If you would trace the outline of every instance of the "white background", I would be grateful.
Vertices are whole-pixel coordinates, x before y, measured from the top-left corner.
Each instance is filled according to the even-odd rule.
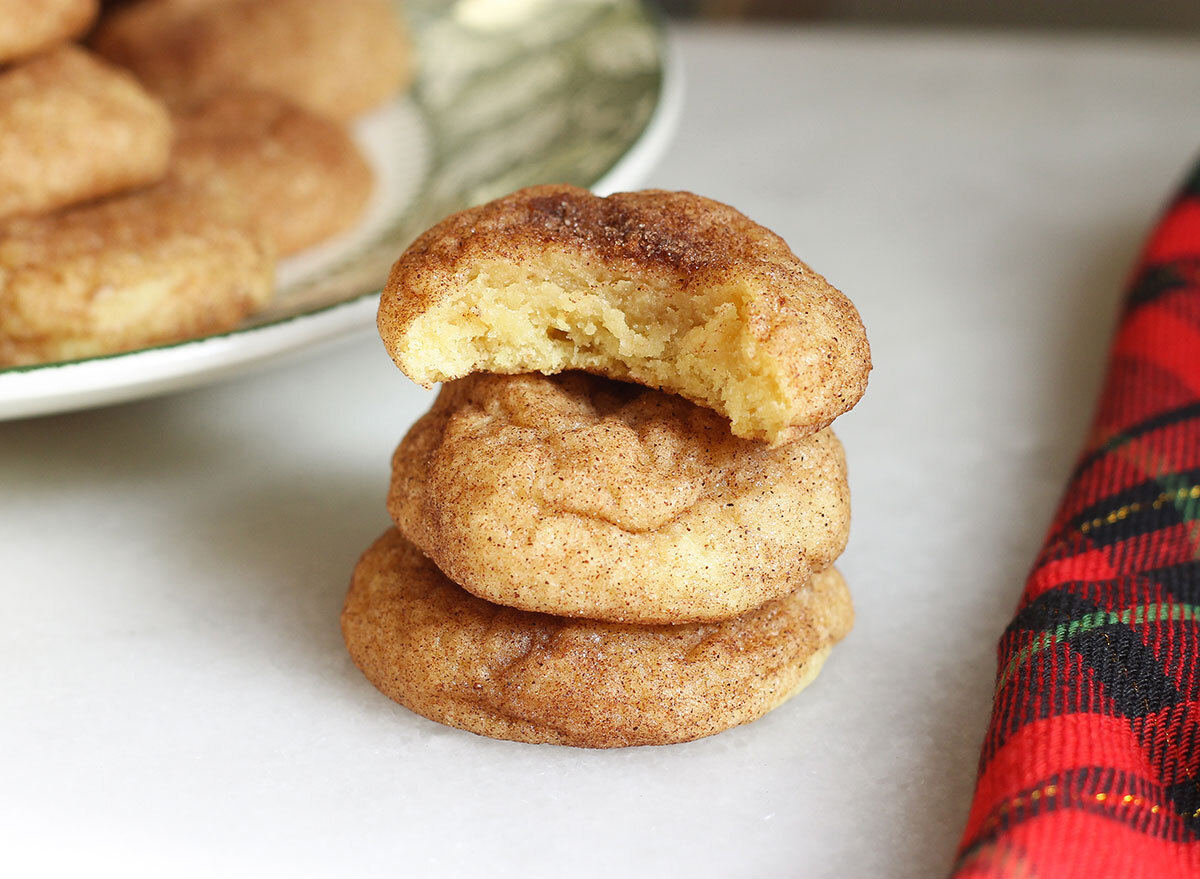
[[[489,741],[423,721],[380,696],[355,670],[341,644],[337,615],[355,557],[388,525],[383,505],[391,450],[429,398],[396,372],[371,334],[307,361],[206,390],[77,414],[0,425],[0,869],[13,876],[118,871],[125,875],[322,876],[932,876],[946,872],[965,816],[990,702],[995,647],[1085,431],[1121,287],[1144,231],[1200,146],[1200,55],[1195,44],[1146,41],[688,29],[681,34],[690,92],[677,140],[647,182],[722,198],[778,232],[861,307],[877,364],[865,402],[835,425],[849,453],[854,504],[853,538],[841,564],[857,600],[859,624],[806,694],[757,723],[690,745],[596,753]]]

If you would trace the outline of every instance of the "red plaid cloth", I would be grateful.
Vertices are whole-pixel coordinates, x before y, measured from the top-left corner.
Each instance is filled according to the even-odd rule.
[[[1024,877],[1075,879],[1200,876],[1200,277],[1200,172],[1198,168],[1149,240],[1136,271],[1112,350],[1108,374],[1091,434],[1025,589],[1015,618],[1001,639],[993,714],[982,753],[976,791],[953,878]]]

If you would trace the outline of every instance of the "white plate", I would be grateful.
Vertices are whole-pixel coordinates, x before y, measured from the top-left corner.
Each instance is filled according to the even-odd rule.
[[[392,262],[419,231],[452,211],[531,183],[569,181],[603,193],[633,188],[667,147],[682,105],[682,73],[659,20],[638,0],[597,0],[568,4],[531,0],[520,3],[471,0],[449,5],[431,0],[411,0],[405,5],[422,64],[413,94],[357,122],[354,133],[376,172],[377,186],[363,219],[352,232],[280,263],[276,301],[269,308],[235,331],[121,354],[53,364],[0,369],[0,420],[82,409],[194,387],[263,365],[281,357],[312,352],[323,344],[373,326],[380,289]]]

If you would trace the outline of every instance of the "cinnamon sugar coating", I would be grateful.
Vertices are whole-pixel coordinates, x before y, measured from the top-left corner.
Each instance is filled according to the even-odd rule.
[[[266,303],[274,289],[274,259],[270,246],[251,231],[197,209],[186,193],[166,183],[144,190],[47,215],[14,219],[0,225],[0,366],[73,359],[112,353],[229,329]]]
[[[140,86],[133,77],[74,46],[62,46],[0,71],[0,219],[19,214],[42,212],[160,180],[166,172],[173,130],[165,107]]]
[[[99,0],[0,0],[0,65],[35,54],[72,39],[83,33],[94,20],[99,10]]]
[[[814,678],[831,646],[849,631],[854,615],[844,580],[831,568],[786,596],[724,623],[645,627],[566,619],[505,608],[484,602],[456,586],[395,530],[389,530],[367,551],[357,565],[342,615],[342,630],[352,658],[369,680],[387,696],[430,719],[486,736],[519,741],[602,748],[683,742],[754,720],[783,702]]]
[[[728,206],[690,193],[649,190],[600,198],[573,186],[548,185],[529,188],[449,217],[422,235],[395,263],[380,305],[378,328],[393,359],[410,378],[426,386],[480,371],[513,374],[581,369],[678,394],[729,417],[735,435],[779,444],[823,429],[862,397],[870,367],[869,348],[859,315],[850,301],[792,253],[783,239]]]
[[[833,562],[847,543],[850,511],[844,458],[840,443],[829,429],[776,448],[730,435],[728,421],[679,397],[574,371],[557,376],[477,374],[446,384],[431,410],[416,423],[395,452],[388,506],[396,525],[453,580],[483,599],[524,610],[623,622],[666,623],[730,618],[790,591]]]
[[[175,112],[176,138],[169,175],[212,203],[212,207],[237,223],[247,223],[269,237],[280,255],[290,254],[320,242],[352,226],[361,214],[372,189],[372,171],[351,137],[341,125],[311,113],[275,94],[245,88],[222,91]]]
[[[142,0],[104,18],[92,42],[100,54],[132,70],[147,86],[173,104],[190,102],[233,86],[248,86],[277,93],[314,112],[332,119],[346,120],[379,105],[409,85],[413,61],[407,33],[391,0]]]

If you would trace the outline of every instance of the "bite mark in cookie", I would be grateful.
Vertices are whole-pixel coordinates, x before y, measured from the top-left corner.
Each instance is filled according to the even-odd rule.
[[[855,404],[864,391],[870,366],[869,348],[859,315],[849,300],[794,255],[783,240],[730,207],[694,194],[651,190],[600,198],[573,186],[551,185],[530,188],[451,216],[422,235],[395,264],[381,302],[378,325],[392,358],[409,377],[425,386],[481,371],[507,374],[581,369],[678,394],[729,417],[734,435],[778,444],[818,431]]]

